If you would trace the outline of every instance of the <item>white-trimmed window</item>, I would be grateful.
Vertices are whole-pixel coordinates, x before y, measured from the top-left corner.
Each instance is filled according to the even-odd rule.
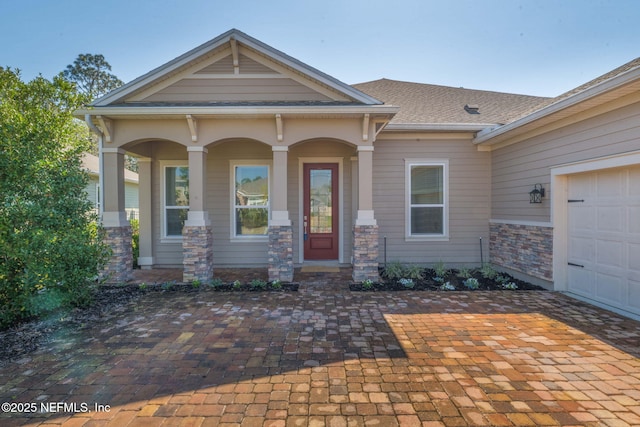
[[[250,239],[255,238],[266,238],[268,231],[268,226],[270,203],[270,164],[246,161],[241,163],[232,162],[231,166],[232,200],[232,238]]]
[[[406,192],[406,236],[411,239],[440,240],[448,238],[448,160],[407,160],[405,184]]]
[[[182,238],[182,229],[187,218],[189,207],[189,170],[187,166],[183,165],[167,165],[163,167],[163,186],[164,190],[163,201],[163,237],[168,238]]]

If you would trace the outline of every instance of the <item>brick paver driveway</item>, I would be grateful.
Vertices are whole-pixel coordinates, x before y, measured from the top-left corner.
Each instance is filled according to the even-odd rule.
[[[351,293],[346,288],[321,282],[302,286],[300,292],[276,294],[188,293],[154,293],[143,296],[125,312],[116,313],[94,324],[61,334],[47,347],[0,368],[0,402],[14,404],[0,415],[0,425],[127,426],[362,426],[455,426],[478,425],[505,426],[640,426],[640,323],[550,292],[396,293]]]

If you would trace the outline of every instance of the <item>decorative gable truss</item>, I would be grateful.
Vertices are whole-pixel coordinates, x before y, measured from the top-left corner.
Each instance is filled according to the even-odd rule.
[[[236,30],[231,31],[126,85],[95,102],[93,106],[136,105],[190,105],[194,106],[243,105],[377,105],[382,103],[288,56]]]

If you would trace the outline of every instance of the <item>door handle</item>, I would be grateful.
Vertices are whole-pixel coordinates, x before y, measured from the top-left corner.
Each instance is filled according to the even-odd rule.
[[[308,238],[307,227],[308,227],[307,216],[304,216],[304,220],[303,224],[304,228],[304,231],[303,238],[305,242]]]

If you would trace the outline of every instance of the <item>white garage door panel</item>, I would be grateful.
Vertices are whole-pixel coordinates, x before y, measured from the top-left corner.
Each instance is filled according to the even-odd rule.
[[[568,273],[568,277],[569,283],[572,283],[574,285],[569,290],[573,292],[586,297],[593,295],[595,293],[595,289],[594,276],[590,270],[582,268],[570,267]]]
[[[629,288],[628,297],[630,306],[636,311],[640,311],[640,281],[630,280],[629,283]]]
[[[596,240],[596,263],[599,271],[610,269],[620,269],[625,266],[624,259],[624,249],[626,246],[623,242],[607,240]]]
[[[640,275],[640,244],[631,243],[627,245],[629,255],[627,267],[629,271],[630,275]],[[640,277],[637,278],[640,280]]]
[[[568,204],[568,291],[640,315],[640,166],[570,175],[568,179],[568,200],[584,200]]]
[[[619,205],[618,200],[607,201],[608,197],[604,199],[600,199],[601,203],[606,203],[610,205],[605,207],[599,206],[597,208],[597,230],[600,232],[608,231],[613,232],[623,232],[626,218],[626,209],[622,206]]]
[[[598,299],[611,305],[619,307],[624,301],[623,297],[626,293],[624,288],[623,279],[614,275],[610,275],[598,272],[596,275],[596,292],[595,294]]]

